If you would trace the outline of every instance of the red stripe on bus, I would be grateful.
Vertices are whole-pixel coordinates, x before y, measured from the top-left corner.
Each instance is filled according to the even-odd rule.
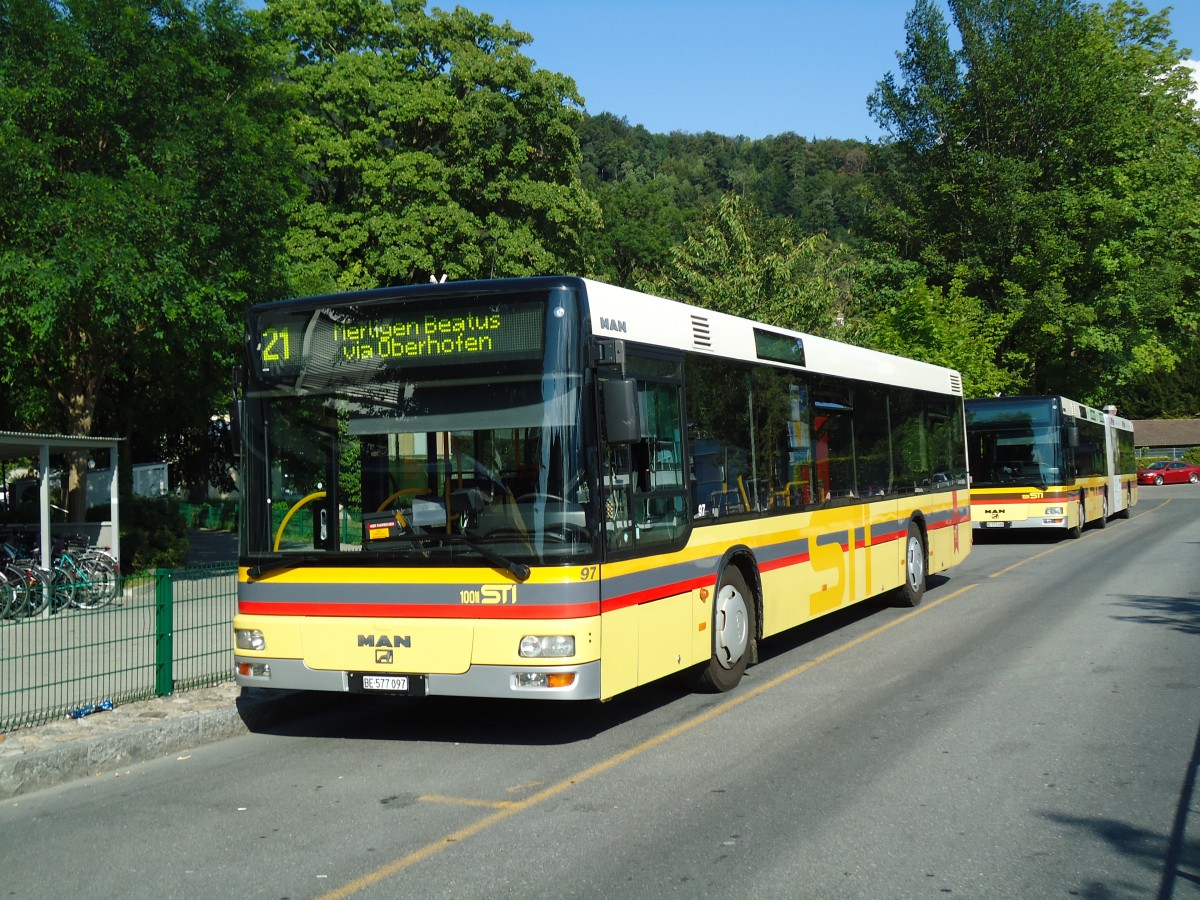
[[[607,612],[647,603],[684,593],[692,590],[715,585],[715,579],[712,575],[669,584],[657,585],[642,590],[605,599],[601,603],[602,612]]]
[[[759,566],[760,571],[772,571],[789,566],[807,563],[810,559],[809,553],[803,553],[774,560],[762,562]]]
[[[1032,504],[1061,501],[1075,497],[1079,489],[1072,489],[1068,491],[1052,493],[1047,492],[1036,498],[1028,498],[1005,494],[999,495],[984,496],[980,498],[973,497],[971,501],[972,506],[990,505],[1007,503],[1022,504],[1020,503]]]
[[[332,604],[285,602],[242,602],[238,604],[238,613],[257,615],[338,617],[383,617],[453,619],[477,618],[482,619],[553,619],[582,618],[596,615],[597,603],[531,606],[511,605],[477,605],[447,606],[382,603],[378,604],[362,603]]]

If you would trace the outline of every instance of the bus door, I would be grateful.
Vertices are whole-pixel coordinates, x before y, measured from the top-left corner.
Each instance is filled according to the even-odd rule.
[[[604,421],[601,471],[605,544],[609,554],[657,552],[682,545],[689,530],[687,468],[684,464],[681,365],[680,361],[632,357],[627,364],[628,375],[621,377],[617,372],[601,372],[600,381]]]

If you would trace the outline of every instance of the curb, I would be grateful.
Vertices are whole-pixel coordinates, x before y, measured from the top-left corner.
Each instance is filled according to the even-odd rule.
[[[53,747],[0,757],[0,799],[7,799],[87,777],[94,777],[124,766],[154,760],[174,753],[272,727],[286,721],[311,714],[322,707],[309,692],[244,690],[231,702],[219,703],[218,708],[186,713],[180,716],[137,720],[129,725],[107,733],[80,737]]]

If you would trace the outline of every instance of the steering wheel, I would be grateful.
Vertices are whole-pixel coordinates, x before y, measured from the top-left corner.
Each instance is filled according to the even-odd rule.
[[[549,525],[545,528],[544,535],[550,539],[562,543],[591,544],[591,532],[585,527],[572,522],[561,522]]]

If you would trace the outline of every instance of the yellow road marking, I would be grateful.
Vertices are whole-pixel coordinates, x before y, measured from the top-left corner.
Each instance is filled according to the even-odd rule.
[[[978,584],[969,584],[939,599],[921,606],[904,615],[752,688],[742,690],[724,702],[682,723],[539,791],[522,800],[493,804],[499,807],[496,812],[413,851],[323,896],[321,900],[337,900],[351,896],[498,824],[519,813],[534,807],[598,776],[705,723],[817,666],[909,620],[973,589]]]
[[[437,803],[470,807],[503,808],[511,805],[513,801],[493,801],[470,798],[452,797],[441,795],[421,795],[418,799],[424,802]]]

